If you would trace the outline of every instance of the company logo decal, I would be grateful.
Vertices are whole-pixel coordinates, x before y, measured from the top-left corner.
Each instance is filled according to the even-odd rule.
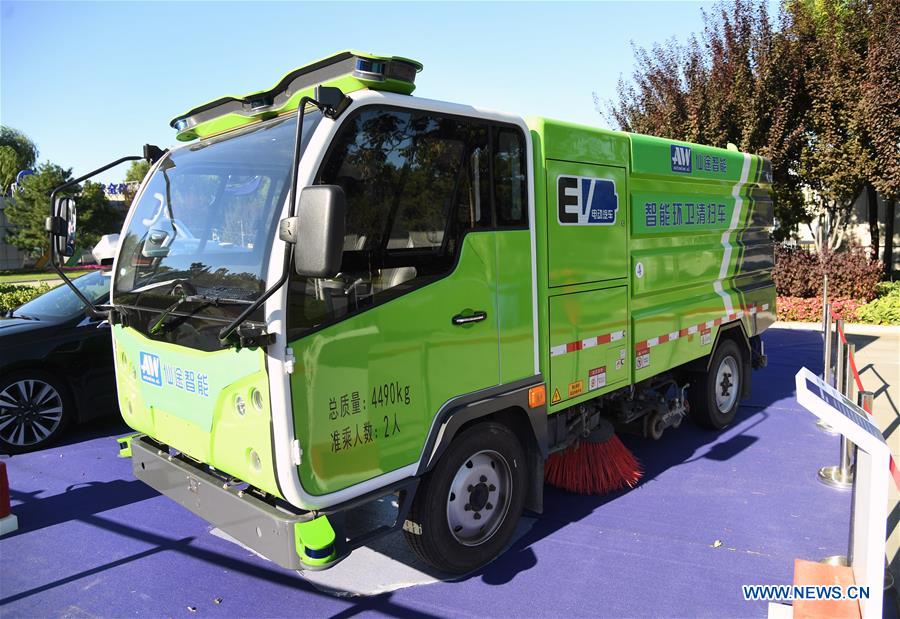
[[[671,169],[673,172],[688,173],[692,173],[692,167],[691,148],[683,146],[670,145],[671,163]]]
[[[563,225],[613,225],[616,221],[618,206],[618,197],[614,180],[571,176],[558,176],[558,222]]]
[[[141,379],[145,382],[157,386],[162,386],[164,381],[170,387],[203,397],[209,397],[209,378],[207,373],[188,368],[181,367],[170,364],[162,364],[157,355],[145,352],[140,352],[140,363]]]
[[[145,382],[161,387],[162,381],[159,356],[144,352],[140,352],[140,365],[141,379]]]

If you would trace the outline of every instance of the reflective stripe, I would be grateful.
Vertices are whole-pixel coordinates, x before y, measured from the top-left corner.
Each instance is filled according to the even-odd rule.
[[[759,306],[753,305],[728,314],[720,318],[700,323],[652,338],[635,343],[635,349],[638,351],[643,351],[655,346],[687,336],[694,334],[704,329],[708,330],[714,326],[718,326],[725,322],[732,321],[741,318],[746,315],[754,315],[760,311],[765,311],[769,309],[769,304],[764,304]]]
[[[569,343],[557,345],[550,348],[550,356],[553,357],[573,352],[624,339],[625,335],[625,331],[621,330],[614,332],[600,335]]]

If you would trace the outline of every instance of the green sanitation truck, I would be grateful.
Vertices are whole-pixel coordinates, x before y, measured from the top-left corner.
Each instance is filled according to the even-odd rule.
[[[260,554],[288,569],[326,569],[378,536],[401,529],[421,558],[441,570],[461,574],[491,561],[509,542],[523,508],[541,511],[545,460],[603,423],[657,438],[687,415],[713,430],[728,426],[750,387],[751,369],[766,363],[759,336],[774,320],[771,173],[767,160],[747,153],[486,110],[411,96],[421,63],[404,58],[344,52],[291,71],[271,89],[207,102],[172,120],[180,146],[165,150],[146,145],[144,155],[153,165],[134,199],[120,237],[109,306],[89,310],[108,314],[113,334],[119,405],[125,422],[137,432],[127,445],[135,476]],[[60,198],[47,222],[57,262],[75,243],[75,204]],[[350,524],[357,509],[395,495],[392,518],[360,530]]]

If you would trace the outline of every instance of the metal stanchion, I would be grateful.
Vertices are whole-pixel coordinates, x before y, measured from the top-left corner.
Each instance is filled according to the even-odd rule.
[[[840,439],[840,459],[838,465],[821,468],[818,473],[819,480],[828,485],[842,490],[851,489],[853,482],[853,466],[855,458],[855,446],[842,435]],[[837,381],[837,389],[844,395],[850,399],[853,382],[850,375],[850,365],[849,360],[855,349],[853,344],[844,345],[839,336],[838,343],[838,367],[836,375]],[[839,330],[843,331],[843,321],[839,318],[837,323]]]
[[[830,229],[831,225],[830,216],[830,212],[826,209],[824,221],[824,233],[822,238],[820,259],[827,254],[829,246]],[[823,271],[823,310],[825,314],[823,317],[823,326],[826,319],[826,316],[830,314],[828,306],[828,280],[827,267]]]
[[[833,327],[830,308],[830,304],[825,303],[824,332],[823,330],[824,350],[824,362],[823,379],[828,385],[833,385],[833,358],[832,349],[835,335]],[[829,424],[820,419],[815,423],[820,429],[833,434],[838,434]]]
[[[830,308],[830,304],[825,303],[826,311],[824,334],[824,367],[823,376],[824,380],[827,384],[831,384],[833,372],[832,357],[833,329]]]

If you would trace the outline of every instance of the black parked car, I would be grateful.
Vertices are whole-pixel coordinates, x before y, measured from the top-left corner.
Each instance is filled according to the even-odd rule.
[[[108,323],[86,316],[82,303],[66,285],[60,285],[0,317],[0,452],[21,453],[42,448],[57,440],[71,423],[85,421],[116,410],[116,395],[111,337]],[[111,272],[98,270],[73,280],[80,291],[95,303],[108,303]]]

